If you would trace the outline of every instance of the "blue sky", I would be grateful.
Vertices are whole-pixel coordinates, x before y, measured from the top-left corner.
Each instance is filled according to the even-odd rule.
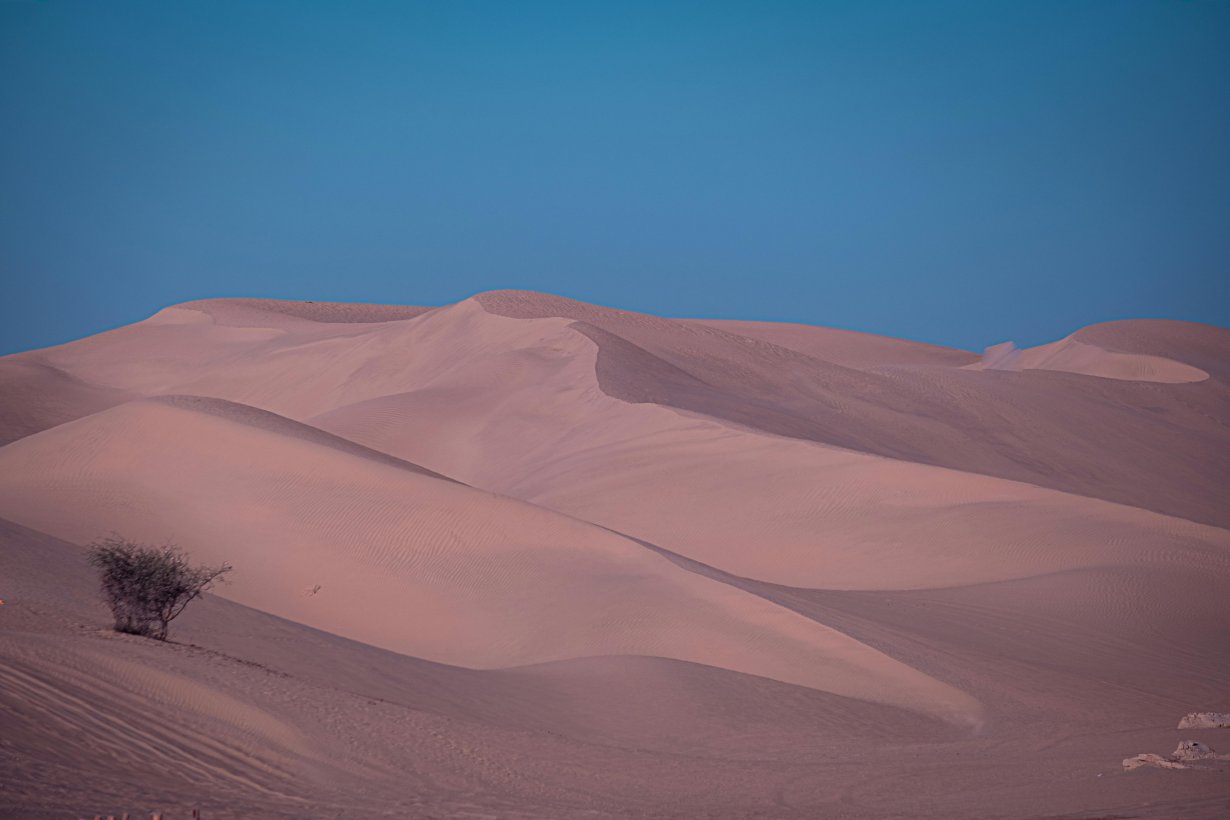
[[[213,295],[438,304],[494,288],[528,288],[663,315],[783,320],[846,327],[975,349],[1010,338],[1024,345],[1054,340],[1087,323],[1156,316],[1230,325],[1230,4],[1217,0],[722,2],[253,2],[0,0],[0,353],[53,344],[142,318],[170,303]]]

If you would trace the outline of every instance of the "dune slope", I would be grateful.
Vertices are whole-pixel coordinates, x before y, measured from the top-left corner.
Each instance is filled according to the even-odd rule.
[[[216,399],[178,397],[135,402],[24,439],[0,451],[0,515],[76,543],[113,531],[152,542],[168,533],[201,560],[233,563],[239,571],[222,594],[236,601],[340,635],[431,660],[473,667],[502,667],[596,655],[652,655],[696,662],[919,710],[976,726],[980,707],[973,700],[835,632],[747,593],[682,570],[641,545],[586,523],[467,487],[361,448],[336,446],[302,424]]]
[[[1171,742],[1174,711],[1190,702],[1225,707],[1216,685],[1226,670],[1197,661],[1226,618],[1212,587],[1169,575],[1165,587],[1201,594],[1203,603],[1160,620],[1117,593],[1148,590],[1152,575],[1089,585],[1073,574],[1043,593],[1071,605],[1049,615],[1037,610],[1038,586],[911,593],[823,593],[779,587],[760,589],[805,613],[810,607],[863,639],[918,661],[986,698],[996,714],[989,731],[976,737],[910,712],[703,666],[658,658],[611,656],[484,672],[434,664],[337,637],[209,595],[176,623],[175,641],[165,645],[109,632],[79,547],[0,520],[0,569],[7,603],[0,611],[0,702],[4,707],[4,807],[25,817],[203,808],[210,817],[402,816],[681,816],[875,817],[898,814],[943,817],[1035,817],[1078,811],[1150,816],[1214,816],[1226,803],[1223,772],[1195,772],[1181,781],[1137,777],[1116,771],[1120,757]],[[1133,610],[1128,633],[1116,622]],[[1080,595],[1064,594],[1063,586],[1076,582]],[[1148,802],[1149,813],[1124,810]]]

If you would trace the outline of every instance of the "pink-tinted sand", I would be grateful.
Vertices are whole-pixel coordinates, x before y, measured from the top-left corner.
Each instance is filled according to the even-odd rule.
[[[204,807],[209,817],[591,816],[708,817],[1217,817],[1230,815],[1230,764],[1124,772],[1121,760],[1193,738],[1230,753],[1230,730],[1176,730],[1184,713],[1230,709],[1230,331],[1180,322],[1115,322],[1003,358],[838,330],[757,322],[670,320],[525,292],[491,292],[440,309],[219,299],[168,307],[146,321],[62,346],[0,359],[0,816],[56,817]],[[81,546],[112,531],[147,542],[175,541],[200,561],[233,563],[232,581],[189,609],[166,644],[111,633]]]

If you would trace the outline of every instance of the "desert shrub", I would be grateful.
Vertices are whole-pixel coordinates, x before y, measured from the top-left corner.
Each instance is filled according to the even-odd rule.
[[[88,548],[88,560],[99,570],[102,594],[115,618],[115,631],[147,636],[160,640],[166,640],[169,623],[180,614],[191,601],[199,597],[233,568],[226,564],[214,567],[191,565],[186,555],[173,545],[153,546],[133,542],[116,535],[93,542]]]

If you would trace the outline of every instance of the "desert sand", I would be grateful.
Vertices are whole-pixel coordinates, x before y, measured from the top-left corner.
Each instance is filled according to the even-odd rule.
[[[0,358],[0,817],[75,817],[163,810],[170,819],[200,808],[207,817],[1230,817],[1230,729],[1184,715],[1230,710],[1230,329],[1145,319],[1094,325],[1043,347],[971,352],[841,330],[764,322],[679,320],[621,311],[536,293],[500,290],[438,308],[224,299],[176,304],[140,322],[65,345]],[[189,608],[164,643],[112,632],[82,547],[112,532],[150,543],[176,542],[200,562],[233,564],[231,580]]]

